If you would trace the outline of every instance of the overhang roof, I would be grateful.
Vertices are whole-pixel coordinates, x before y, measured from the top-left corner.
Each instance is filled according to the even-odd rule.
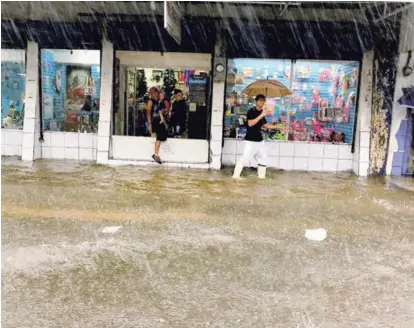
[[[294,2],[290,1],[284,2],[259,1],[255,2],[227,2],[213,1],[197,2],[181,2],[182,14],[187,18],[194,17],[216,19],[230,19],[254,21],[259,20],[297,20],[320,21],[350,21],[358,23],[366,23],[388,19],[397,19],[396,15],[391,15],[412,4],[405,2],[334,2],[330,1],[316,2]],[[125,15],[139,17],[143,19],[150,19],[163,15],[163,1],[144,2],[135,1],[8,1],[2,3],[1,20],[32,20],[66,22],[74,22],[83,21],[90,17],[113,20],[123,20]]]

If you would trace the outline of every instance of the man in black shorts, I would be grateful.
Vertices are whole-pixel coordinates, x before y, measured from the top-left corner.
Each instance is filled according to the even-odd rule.
[[[149,126],[150,134],[155,133],[156,135],[155,149],[154,153],[152,157],[157,163],[162,164],[159,154],[161,143],[166,141],[168,133],[167,131],[166,118],[162,111],[159,102],[159,93],[157,88],[154,87],[150,89],[150,99],[147,103],[147,117]]]

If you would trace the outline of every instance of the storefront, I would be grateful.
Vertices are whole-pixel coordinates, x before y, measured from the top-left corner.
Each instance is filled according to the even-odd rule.
[[[101,51],[96,50],[41,49],[41,104],[42,134],[43,140],[41,144],[42,150],[42,158],[81,160],[89,161],[96,160],[97,140],[100,100],[100,61]]]
[[[278,80],[292,91],[291,97],[268,99],[266,105],[273,113],[266,119],[280,128],[265,135],[269,159],[268,166],[276,169],[291,170],[335,172],[352,170],[353,155],[351,151],[354,135],[360,68],[360,63],[355,61],[337,61],[257,59],[228,59],[226,95],[223,135],[225,139],[222,158],[224,165],[234,165],[242,155],[243,141],[246,130],[246,111],[255,104],[240,92],[249,84],[259,79],[271,79]],[[256,166],[253,161],[250,166]]]
[[[109,163],[124,162],[128,161],[143,164],[152,161],[151,157],[154,152],[155,138],[150,136],[147,120],[146,105],[148,90],[152,87],[156,87],[171,104],[174,90],[181,90],[184,97],[183,104],[184,111],[183,122],[176,127],[172,122],[168,127],[168,141],[162,144],[160,153],[164,162],[174,164],[205,164],[208,168],[209,158],[209,145],[211,106],[210,102],[211,90],[211,54],[116,51],[114,67],[114,99],[111,144],[109,156]]]
[[[12,156],[21,156],[22,152],[22,145],[24,118],[24,111],[26,83],[26,50],[16,49],[2,49],[1,54],[1,128],[2,142],[1,147],[2,151],[1,155]]]
[[[392,110],[389,141],[386,166],[386,174],[396,176],[414,176],[414,74],[413,70],[414,56],[413,52],[414,48],[414,27],[412,23],[412,18],[414,14],[414,8],[410,8],[403,16],[401,20],[401,24],[399,44],[399,53],[396,62],[396,71],[395,86],[392,105]]]

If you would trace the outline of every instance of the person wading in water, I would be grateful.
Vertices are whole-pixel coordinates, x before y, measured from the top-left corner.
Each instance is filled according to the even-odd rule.
[[[276,125],[267,124],[266,118],[267,112],[264,108],[266,101],[266,96],[260,94],[255,97],[256,105],[247,112],[247,121],[248,123],[246,136],[244,140],[244,150],[242,159],[236,164],[234,171],[233,178],[239,179],[244,166],[248,165],[251,159],[255,158],[258,163],[258,176],[260,179],[264,179],[266,175],[267,161],[267,155],[265,143],[262,133],[262,129],[279,129]]]

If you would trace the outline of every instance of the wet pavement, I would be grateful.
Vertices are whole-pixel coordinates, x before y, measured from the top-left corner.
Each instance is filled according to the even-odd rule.
[[[269,171],[267,181],[257,181],[255,171],[247,171],[243,181],[231,181],[231,168],[218,172],[155,168],[123,167],[115,168],[59,161],[39,161],[32,165],[3,158],[2,173],[2,327],[129,327],[376,327],[413,328],[414,322],[414,193],[400,188],[382,178],[359,179],[350,174],[335,175]],[[304,237],[305,229],[321,227],[328,231],[328,238],[322,242],[309,242]],[[122,226],[117,233],[104,234],[101,229],[108,226]]]

